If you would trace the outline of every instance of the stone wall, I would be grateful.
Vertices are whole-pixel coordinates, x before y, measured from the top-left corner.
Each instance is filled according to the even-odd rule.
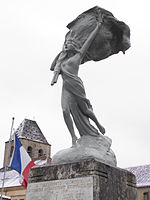
[[[49,158],[51,155],[51,145],[42,143],[37,141],[33,141],[28,139],[19,138],[20,141],[26,150],[28,151],[28,147],[31,147],[32,149],[32,154],[30,155],[31,157],[34,161],[36,160]],[[13,150],[14,144],[12,140],[11,144],[10,146],[9,142],[6,142],[5,144],[4,161],[3,166],[6,161],[6,166],[8,166],[9,165]],[[42,149],[43,151],[43,156],[39,156],[39,150]]]
[[[51,153],[51,146],[47,144],[45,144],[38,142],[30,140],[22,139],[20,140],[25,149],[27,150],[30,145],[32,148],[32,154],[31,156],[33,160],[44,159],[50,157]],[[42,149],[43,151],[43,156],[39,156],[39,150]]]
[[[149,187],[145,187],[141,188],[143,187],[139,188],[138,189],[138,200],[143,200],[150,200],[150,185]],[[144,198],[144,194],[144,193],[148,193],[146,194],[145,195],[146,196],[148,196],[148,198],[148,199],[146,199],[147,197],[145,197],[145,199]]]

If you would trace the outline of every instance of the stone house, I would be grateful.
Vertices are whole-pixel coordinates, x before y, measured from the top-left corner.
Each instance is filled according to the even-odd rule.
[[[127,168],[127,170],[131,172],[136,176],[137,186],[138,196],[138,200],[150,200],[150,165],[142,165],[144,166],[140,166]]]
[[[31,120],[27,119],[24,119],[24,120],[17,129],[16,133],[20,141],[32,159],[35,163],[37,165],[44,165],[50,162],[51,150],[51,146],[47,141],[45,137],[39,127],[36,121]],[[5,176],[4,187],[3,194],[6,196],[11,197],[11,200],[25,200],[26,189],[20,184],[20,177],[18,173],[14,170],[7,168],[7,170]],[[5,142],[5,147],[3,167],[0,171],[0,188],[2,188],[2,183],[4,175],[4,165],[8,166],[13,152],[14,146],[14,144],[13,137],[9,144],[9,141]]]

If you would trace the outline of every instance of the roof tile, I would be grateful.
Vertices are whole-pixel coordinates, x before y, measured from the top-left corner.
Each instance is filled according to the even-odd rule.
[[[47,144],[48,144],[48,143],[42,132],[39,127],[37,123],[35,123],[37,122],[32,120],[26,119],[24,119],[24,120],[17,129],[16,132],[17,136],[20,138],[24,138],[29,139],[35,141],[41,142]]]
[[[131,172],[136,176],[137,186],[138,187],[146,187],[150,186],[150,165],[142,165],[144,166],[130,167],[126,169]]]

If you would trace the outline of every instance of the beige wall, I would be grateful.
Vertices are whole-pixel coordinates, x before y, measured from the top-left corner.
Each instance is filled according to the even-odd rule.
[[[13,143],[14,142],[10,142],[10,145],[9,142],[5,142],[5,147],[4,156],[3,167],[6,162],[6,166],[8,166],[10,162],[10,155],[11,147]]]
[[[21,186],[16,186],[18,187],[13,187],[5,188],[4,191],[4,195],[11,197],[11,200],[25,200],[26,190],[25,188]]]
[[[147,192],[149,193],[149,199],[147,200],[150,200],[150,187],[145,187],[143,188],[138,188],[138,200],[144,200],[144,193]]]
[[[48,144],[44,144],[39,142],[31,141],[33,140],[24,139],[20,139],[21,142],[25,149],[27,150],[28,147],[31,146],[33,150],[32,153],[32,158],[33,160],[44,159],[50,157],[51,153],[51,146]],[[43,151],[43,155],[44,155],[41,159],[38,155],[38,153],[41,148]]]

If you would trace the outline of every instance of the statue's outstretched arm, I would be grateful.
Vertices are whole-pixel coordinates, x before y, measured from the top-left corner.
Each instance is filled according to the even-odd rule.
[[[89,36],[83,45],[80,50],[81,56],[84,57],[84,55],[85,55],[93,40],[94,40],[97,33],[101,25],[101,22],[97,22],[97,26],[96,27]]]
[[[52,80],[51,85],[54,85],[56,83],[61,72],[61,66],[62,62],[66,56],[66,53],[62,52],[59,53],[61,54],[58,54],[57,58],[56,56],[57,60],[56,62],[55,60],[55,64],[57,64],[53,67],[54,71],[53,79]]]
[[[53,85],[57,82],[60,72],[61,67],[61,63],[59,62],[58,62],[55,67],[54,69],[54,73],[53,78],[51,84],[52,85]]]

